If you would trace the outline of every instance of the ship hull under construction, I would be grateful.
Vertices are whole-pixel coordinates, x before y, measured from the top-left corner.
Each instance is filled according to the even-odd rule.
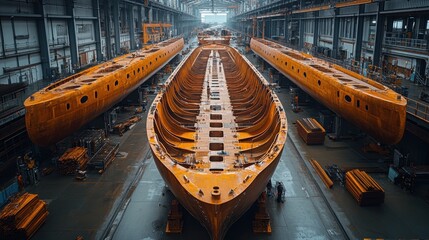
[[[270,88],[269,84],[255,68],[233,48],[225,45],[212,44],[196,48],[176,69],[166,83],[165,89],[156,97],[148,115],[147,128],[148,137],[156,165],[166,183],[180,203],[206,228],[212,239],[223,239],[229,227],[246,212],[261,194],[279,162],[286,138],[287,132],[286,116],[279,100]]]
[[[397,93],[385,86],[381,84],[337,65],[328,63],[304,53],[296,51],[273,42],[262,39],[252,38],[250,45],[251,49],[257,54],[316,100],[324,105],[340,116],[361,129],[373,137],[378,141],[385,144],[396,144],[401,140],[405,130],[406,114],[406,99]]]
[[[26,126],[29,136],[33,143],[42,146],[49,146],[68,136],[113,106],[134,90],[142,83],[154,74],[174,57],[183,49],[184,43],[183,38],[175,38],[154,45],[147,49],[121,56],[102,64],[95,66],[54,83],[30,96],[24,103],[26,110]]]

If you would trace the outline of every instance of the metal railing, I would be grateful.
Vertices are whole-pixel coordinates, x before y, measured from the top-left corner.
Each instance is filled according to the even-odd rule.
[[[385,37],[384,42],[385,45],[396,46],[406,47],[418,49],[427,50],[428,48],[427,49],[428,43],[427,45],[427,40],[423,39],[402,38],[397,37]]]
[[[406,110],[407,108],[407,113],[412,115],[429,123],[429,105],[427,104],[422,103],[412,99],[407,98],[407,103]]]

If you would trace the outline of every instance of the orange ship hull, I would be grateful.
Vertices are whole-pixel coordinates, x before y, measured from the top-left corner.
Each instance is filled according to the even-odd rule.
[[[336,65],[332,65],[324,61],[311,56],[263,39],[252,38],[250,45],[252,50],[307,93],[315,99],[348,121],[361,129],[382,143],[387,144],[396,144],[401,140],[405,130],[406,114],[406,106],[407,102],[405,98],[387,87],[379,83]]]
[[[285,113],[278,98],[270,88],[269,84],[255,68],[233,48],[225,45],[212,44],[196,48],[176,69],[166,83],[165,90],[156,97],[148,115],[147,130],[150,145],[156,165],[166,183],[180,203],[206,228],[212,239],[223,239],[230,226],[246,212],[261,194],[279,162],[287,134],[287,123]]]
[[[143,50],[118,57],[105,63],[93,67],[89,69],[56,82],[30,96],[24,103],[26,110],[26,127],[30,138],[34,144],[41,146],[48,146],[53,144],[68,136],[83,126],[96,117],[109,109],[138,87],[143,82],[154,74],[180,52],[184,46],[184,42],[182,38],[177,38],[162,42],[152,46],[149,50]]]

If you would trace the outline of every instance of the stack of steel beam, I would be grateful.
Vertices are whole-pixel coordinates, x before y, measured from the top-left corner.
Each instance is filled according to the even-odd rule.
[[[101,129],[93,129],[89,130],[86,130],[77,135],[74,140],[74,146],[78,146],[87,148],[89,156],[93,156],[101,147],[104,143],[105,135],[104,131]]]
[[[347,171],[346,176],[346,183],[345,185],[347,189],[353,196],[357,201],[360,206],[377,205],[383,203],[385,195],[384,191],[380,185],[371,177],[365,172],[358,169]]]
[[[296,125],[298,130],[298,132],[301,137],[307,145],[318,144],[323,144],[324,142],[325,137],[326,133],[325,129],[314,119],[312,118],[303,118],[296,121]]]
[[[89,168],[93,168],[100,171],[100,173],[103,173],[107,167],[114,159],[115,158],[119,148],[119,144],[115,143],[106,142],[100,149],[90,160],[88,164]]]
[[[38,198],[38,195],[34,194],[25,193],[17,197],[4,207],[4,209],[0,213],[0,236],[5,239],[29,239],[39,228],[45,221],[48,215],[47,207],[46,203]]]
[[[60,173],[64,175],[66,175],[75,174],[77,170],[83,170],[85,169],[89,159],[87,153],[87,149],[83,147],[73,147],[75,148],[70,148],[59,158],[57,166]]]

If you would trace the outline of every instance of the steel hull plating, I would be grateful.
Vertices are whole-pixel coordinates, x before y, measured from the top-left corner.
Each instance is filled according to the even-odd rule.
[[[311,96],[342,117],[351,123],[355,125],[382,143],[387,144],[396,144],[401,140],[405,129],[406,115],[406,102],[405,98],[379,83],[336,65],[332,65],[306,54],[296,51],[266,40],[253,38],[250,45],[252,50]]]
[[[36,144],[40,146],[49,146],[68,136],[113,106],[138,87],[143,82],[154,74],[182,50],[184,43],[183,38],[178,39],[172,39],[155,45],[148,50],[144,50],[118,57],[106,63],[101,64],[52,84],[29,97],[24,103],[26,110],[26,127],[31,140]]]

